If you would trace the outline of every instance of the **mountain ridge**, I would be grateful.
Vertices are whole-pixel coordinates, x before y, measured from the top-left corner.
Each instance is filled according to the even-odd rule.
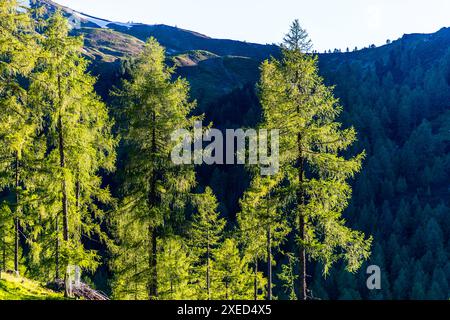
[[[60,9],[69,21],[73,29],[96,28],[109,29],[132,36],[142,41],[146,41],[150,37],[155,37],[166,49],[169,54],[176,54],[194,50],[204,50],[222,56],[231,55],[248,57],[262,60],[277,52],[278,47],[274,45],[266,45],[227,39],[215,39],[197,32],[161,24],[128,23],[116,22],[86,14],[58,4],[58,3],[48,0],[33,0],[29,6],[44,6],[50,14]]]
[[[154,25],[114,22],[82,13],[60,5],[50,0],[33,0],[34,5],[44,5],[50,13],[61,10],[72,26],[72,34],[85,37],[84,53],[92,62],[90,67],[93,74],[98,77],[97,90],[107,101],[110,89],[121,81],[122,61],[128,57],[136,55],[142,50],[145,41],[150,37],[155,37],[166,49],[169,62],[177,67],[176,75],[186,78],[190,82],[192,98],[198,101],[200,110],[204,110],[207,104],[248,84],[254,85],[258,79],[260,62],[273,56],[278,57],[280,50],[279,46],[249,43],[225,39],[214,39],[196,32],[160,24]],[[385,66],[396,56],[401,55],[405,48],[411,49],[417,62],[426,67],[445,54],[450,46],[450,29],[445,27],[436,32],[428,34],[424,33],[405,34],[400,38],[380,47],[370,47],[350,52],[335,52],[318,54],[320,67],[328,73],[338,71],[341,65],[357,63],[366,68],[378,68],[380,73],[387,72]],[[394,65],[392,71],[396,78],[403,77]],[[96,25],[94,21],[103,21],[107,27]],[[86,17],[94,19],[90,21]]]

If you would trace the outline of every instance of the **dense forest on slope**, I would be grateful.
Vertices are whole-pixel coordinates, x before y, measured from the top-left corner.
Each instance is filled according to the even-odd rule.
[[[356,275],[346,272],[339,263],[325,280],[322,275],[322,264],[310,263],[307,271],[311,276],[311,295],[320,299],[448,299],[450,295],[450,196],[449,182],[450,171],[450,30],[444,29],[432,35],[408,35],[383,47],[366,49],[354,52],[323,54],[319,55],[319,70],[327,85],[335,86],[334,92],[343,107],[339,120],[347,127],[354,126],[358,134],[358,141],[346,152],[350,156],[365,150],[366,154],[361,173],[352,181],[353,195],[349,208],[344,212],[349,226],[374,237],[371,257]],[[109,29],[103,29],[86,19],[80,29],[73,29],[71,34],[85,36],[84,53],[91,61],[89,68],[98,79],[96,86],[97,93],[114,108],[110,114],[116,114],[119,108],[109,93],[114,86],[119,87],[122,79],[129,79],[132,66],[128,58],[141,52],[146,39],[153,35],[168,49],[167,63],[177,66],[176,74],[188,79],[191,89],[191,97],[199,101],[193,114],[205,113],[205,122],[211,121],[218,129],[252,127],[262,122],[263,115],[256,90],[260,63],[271,55],[279,56],[279,48],[212,39],[195,33],[166,26],[124,26],[112,23]],[[225,233],[230,233],[238,226],[237,215],[241,210],[240,199],[251,184],[251,176],[244,166],[203,166],[196,168],[198,184],[195,192],[202,193],[207,185],[218,199],[217,210],[227,223]],[[96,239],[85,240],[87,248],[99,250],[104,261],[95,273],[88,273],[85,280],[109,293],[114,274],[110,267],[111,254],[105,245],[99,245]],[[366,286],[366,265],[379,265],[382,270],[382,291],[369,291]],[[241,263],[235,244],[230,239],[218,259],[226,269],[226,255],[231,256]],[[114,196],[120,197],[122,176],[103,174],[104,182],[110,184]],[[281,274],[282,266],[290,265],[289,256],[277,252],[275,256],[274,274]],[[280,298],[290,298],[280,278],[274,277],[274,295]],[[175,237],[166,244],[178,254],[178,259],[188,259],[182,253],[184,244]],[[127,149],[118,149],[118,169],[120,173]],[[282,245],[282,253],[292,250],[292,239]],[[22,263],[27,261],[29,250],[22,238],[24,250]],[[167,264],[174,263],[173,257],[164,257]],[[55,4],[50,1],[42,1],[54,9]],[[21,271],[27,272],[24,264]],[[3,193],[10,198],[13,194]]]
[[[320,54],[320,72],[328,84],[335,86],[335,92],[344,106],[343,123],[356,126],[359,140],[352,151],[366,150],[367,154],[362,173],[354,182],[353,198],[347,216],[352,226],[374,236],[375,240],[374,249],[369,264],[379,265],[385,274],[382,291],[375,294],[367,291],[365,267],[357,278],[338,269],[329,279],[323,281],[320,271],[313,271],[315,279],[314,292],[317,297],[336,299],[422,299],[429,298],[444,299],[449,295],[450,267],[449,209],[450,191],[448,182],[450,177],[450,30],[445,28],[432,35],[407,35],[389,45],[348,53]],[[209,105],[207,113],[215,123],[224,123],[229,126],[251,126],[260,115],[256,97],[250,84]],[[210,177],[220,181],[217,176],[230,177],[217,168]],[[230,203],[225,212],[237,210]],[[222,194],[226,188],[218,187],[218,194]],[[220,199],[226,203],[231,199],[226,196]]]
[[[336,93],[346,107],[343,122],[355,124],[360,137],[357,149],[365,149],[368,154],[362,174],[355,180],[352,204],[348,211],[348,216],[352,224],[373,235],[377,239],[370,263],[381,265],[386,275],[383,285],[384,289],[375,295],[368,295],[364,288],[363,274],[358,285],[344,274],[326,282],[317,281],[317,291],[328,292],[328,297],[343,298],[445,299],[449,291],[450,260],[449,216],[450,140],[450,29],[443,29],[433,35],[407,35],[390,45],[381,48],[365,50],[355,53],[322,56],[321,70],[328,83],[336,85]]]

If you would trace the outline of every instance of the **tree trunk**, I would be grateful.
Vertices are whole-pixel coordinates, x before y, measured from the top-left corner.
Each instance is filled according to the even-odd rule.
[[[302,245],[299,249],[299,263],[300,279],[299,277],[300,283],[300,300],[307,300],[307,276],[306,265],[307,261],[306,260],[306,251],[304,246]],[[305,225],[303,216],[299,216],[299,233],[302,240],[306,239],[305,238]]]
[[[78,232],[79,241],[81,242],[82,232],[81,225],[82,227],[81,218],[82,220],[81,213],[81,202],[80,204],[81,188],[80,183],[79,172],[77,173],[76,182],[76,191],[75,189],[76,197],[76,208],[78,216],[79,220],[80,219],[79,223]]]
[[[156,228],[150,225],[148,230],[149,234],[150,248],[149,253],[149,266],[150,270],[149,289],[149,300],[155,300],[158,298],[157,275],[157,237]]]
[[[207,272],[206,276],[207,288],[207,292],[208,300],[212,299],[211,298],[211,294],[210,277],[210,248],[209,237],[209,233],[208,231],[208,235],[207,252]]]
[[[301,134],[298,134],[297,140],[299,157],[298,160],[298,175],[299,183],[297,195],[298,207],[298,236],[300,241],[303,242],[305,239],[305,219],[301,207],[304,203],[303,181],[304,171],[304,162],[302,146],[301,144],[302,138]],[[299,258],[299,274],[300,272],[299,281],[299,300],[307,300],[307,284],[306,261],[306,252],[304,244],[300,244],[298,250]]]
[[[16,199],[16,203],[14,223],[14,270],[17,276],[18,274],[19,276],[19,236],[20,238],[19,229],[19,223],[20,225],[19,216],[20,212],[19,203],[19,185],[20,181],[19,176],[19,155],[17,151],[16,150],[15,157],[15,186],[16,190],[15,193]]]
[[[226,300],[230,299],[227,297],[229,297],[228,293],[228,289],[229,285],[228,286],[228,281],[225,282],[226,290],[226,295],[225,300]]]
[[[268,280],[267,299],[269,301],[273,300],[272,299],[272,263],[271,246],[272,248],[271,240],[272,234],[271,236],[271,231],[270,224],[268,224],[267,233],[267,264]]]
[[[138,301],[138,281],[135,280],[134,282],[135,288],[134,296],[134,300]],[[134,257],[134,272],[136,276],[138,273],[138,267],[137,258],[135,254]]]
[[[59,229],[59,214],[56,215],[55,224],[56,239],[55,250],[55,280],[59,280],[60,278],[60,267],[59,262],[60,264],[59,257],[60,240]]]
[[[2,269],[5,273],[6,271],[6,240],[5,233],[3,233],[2,242],[3,240],[2,257]]]
[[[68,203],[67,184],[64,176],[62,182],[62,202],[63,224],[63,240],[68,243],[69,237],[68,214]],[[63,127],[62,118],[60,114],[58,121],[59,129],[59,143],[60,161],[60,165],[61,169],[65,170],[65,151],[63,131]]]
[[[150,243],[149,250],[149,268],[150,272],[149,283],[149,300],[156,300],[158,297],[158,288],[157,259],[157,228],[156,224],[157,217],[149,216],[150,223],[148,233],[149,231],[149,239]],[[150,210],[158,207],[159,203],[157,192],[157,172],[154,167],[150,180],[150,191],[148,197],[148,199]],[[154,111],[152,114],[152,148],[151,152],[150,161],[152,161],[155,167],[155,158],[157,153],[156,136],[156,115]]]
[[[255,258],[254,265],[254,300],[257,301],[258,299],[258,281],[257,277],[258,275],[258,260],[259,259]]]
[[[60,160],[60,166],[63,171],[62,186],[62,202],[63,224],[63,240],[66,245],[69,240],[69,235],[68,212],[68,203],[67,184],[66,180],[64,176],[64,171],[66,166],[65,155],[65,150],[64,131],[62,116],[63,99],[62,95],[61,82],[61,77],[62,76],[58,75],[58,90],[59,104],[58,127],[59,146]],[[68,278],[67,269],[68,265],[66,265],[64,270],[65,276],[65,283],[67,283]],[[65,296],[69,296],[68,288],[66,284],[65,289]]]

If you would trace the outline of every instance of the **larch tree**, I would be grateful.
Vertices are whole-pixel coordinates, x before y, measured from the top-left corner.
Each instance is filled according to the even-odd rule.
[[[277,187],[280,183],[280,175],[264,177],[255,174],[250,186],[244,195],[240,202],[241,210],[237,217],[239,229],[238,230],[239,239],[243,246],[243,250],[253,264],[254,270],[254,299],[256,300],[260,297],[259,290],[267,281],[265,298],[272,301],[273,274],[274,256],[273,250],[281,245],[289,231],[289,227],[280,209],[278,196],[275,192]],[[263,279],[258,269],[258,264],[262,261],[266,262],[266,271],[267,279]]]
[[[13,238],[14,248],[14,272],[19,273],[20,232],[23,215],[23,202],[21,198],[27,183],[27,175],[26,171],[35,157],[33,145],[39,126],[39,117],[30,107],[28,100],[27,83],[26,79],[33,68],[37,49],[33,29],[33,24],[27,11],[21,9],[17,1],[13,0],[0,1],[0,120],[1,124],[0,129],[0,190],[8,189],[15,199],[9,202],[13,215],[14,234]]]
[[[145,282],[149,299],[158,299],[158,268],[157,264],[158,248],[158,238],[163,236],[163,230],[173,219],[173,214],[179,212],[181,217],[187,195],[195,184],[195,173],[191,165],[178,166],[171,160],[171,152],[178,142],[171,139],[173,133],[178,130],[192,128],[194,121],[190,114],[196,104],[189,100],[189,86],[186,80],[180,78],[172,80],[174,70],[165,64],[165,49],[152,37],[146,44],[142,53],[132,62],[131,79],[123,82],[123,87],[117,94],[122,113],[118,116],[122,125],[123,146],[127,151],[123,173],[124,177],[123,190],[124,200],[117,217],[120,223],[116,224],[118,235],[123,234],[119,226],[134,225],[136,229],[146,229],[142,234],[126,235],[126,239],[118,237],[119,250],[115,250],[116,259],[113,264],[116,269],[129,273],[133,270],[134,275],[128,275],[139,285]],[[144,255],[146,262],[142,264],[133,264],[143,256],[134,256],[139,252],[125,249],[137,247],[138,242],[145,250]],[[116,281],[121,282],[119,270]],[[133,243],[126,243],[129,239]]]
[[[291,26],[289,33],[285,36],[283,40],[285,48],[290,48],[294,50],[300,51],[304,53],[308,53],[313,49],[313,44],[311,40],[307,31],[301,27],[299,20],[295,19]]]
[[[176,236],[168,236],[161,245],[162,247],[158,253],[158,279],[159,297],[163,300],[191,300],[197,297],[194,286],[192,285],[193,263],[194,258],[185,241],[182,237]]]
[[[55,277],[59,278],[63,270],[66,283],[70,276],[70,266],[75,265],[87,270],[94,271],[98,264],[98,257],[95,251],[85,249],[83,242],[95,236],[102,241],[108,240],[99,226],[105,217],[100,205],[113,202],[109,190],[102,187],[102,180],[100,176],[100,170],[107,172],[114,170],[116,141],[111,134],[112,122],[109,117],[107,108],[94,91],[95,78],[87,72],[88,62],[82,57],[83,39],[69,36],[69,22],[58,12],[49,19],[41,43],[43,51],[31,80],[30,92],[33,98],[34,107],[42,111],[44,122],[44,132],[47,144],[46,157],[35,179],[40,186],[39,204],[35,210],[42,213],[36,226],[43,225],[53,225]],[[66,284],[66,296],[70,293]],[[50,230],[40,230],[45,234]],[[40,232],[36,232],[34,236],[38,236]]]
[[[235,239],[229,238],[224,240],[218,249],[214,251],[213,260],[213,266],[214,272],[212,280],[212,300],[251,300],[253,297],[253,284],[254,280],[253,273],[250,267],[248,258],[239,251],[238,243]]]
[[[1,272],[6,272],[9,268],[11,260],[10,253],[13,246],[14,240],[14,232],[10,232],[14,227],[14,222],[11,218],[13,215],[10,207],[7,203],[3,203],[0,207],[0,262],[0,279],[1,277]]]
[[[344,152],[356,139],[356,133],[353,128],[343,129],[337,119],[342,110],[330,87],[325,86],[318,73],[317,60],[315,56],[305,53],[310,46],[309,40],[296,20],[293,25],[282,46],[282,56],[280,60],[272,59],[263,63],[261,67],[261,79],[259,85],[260,100],[263,108],[264,121],[262,125],[268,129],[280,129],[280,173],[284,175],[285,183],[284,202],[291,218],[295,223],[293,227],[296,236],[299,277],[298,278],[298,299],[307,299],[309,295],[307,287],[307,257],[323,263],[323,271],[326,276],[332,265],[340,259],[346,260],[348,271],[354,272],[359,269],[363,261],[369,257],[372,239],[366,239],[364,234],[347,228],[342,213],[348,204],[352,191],[348,181],[360,170],[364,154],[360,154],[355,157],[346,158]]]
[[[199,299],[211,300],[212,296],[211,280],[214,272],[212,262],[213,254],[218,248],[223,240],[226,221],[219,216],[218,210],[218,202],[211,189],[208,187],[203,194],[195,195],[194,200],[196,211],[192,218],[192,224],[190,229],[189,240],[191,250],[194,254],[195,258],[194,263],[196,277],[197,295]]]

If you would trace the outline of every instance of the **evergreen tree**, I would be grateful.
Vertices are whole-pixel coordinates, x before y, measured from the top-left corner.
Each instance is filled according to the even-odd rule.
[[[195,292],[191,283],[193,258],[190,254],[190,252],[183,239],[179,237],[169,237],[164,242],[161,249],[158,253],[158,274],[160,275],[158,278],[158,287],[160,299],[167,300],[192,300],[195,296]]]
[[[308,32],[302,28],[298,19],[295,19],[290,28],[290,32],[286,35],[283,41],[282,46],[286,49],[292,49],[307,53],[310,52],[313,47],[312,41],[309,37]]]
[[[33,24],[27,12],[20,9],[17,1],[13,0],[0,1],[0,120],[1,124],[0,129],[0,190],[9,190],[14,196],[14,200],[9,202],[12,209],[14,222],[14,271],[19,274],[19,249],[20,231],[23,218],[23,202],[21,198],[26,184],[27,170],[34,158],[33,141],[36,135],[39,124],[35,112],[30,108],[25,80],[33,68],[35,61],[36,47],[33,29]]]
[[[248,259],[240,254],[237,241],[233,239],[226,239],[221,245],[219,249],[214,252],[214,259],[213,266],[214,272],[212,275],[212,299],[217,300],[249,300],[253,298],[253,281],[254,277],[250,268]]]
[[[179,79],[172,81],[173,69],[165,65],[165,50],[152,37],[147,43],[143,51],[133,63],[130,81],[124,81],[122,90],[116,94],[121,105],[120,121],[123,125],[123,146],[127,151],[125,162],[123,191],[125,198],[121,212],[129,211],[125,214],[130,221],[124,224],[140,223],[146,231],[138,235],[129,236],[125,239],[119,237],[118,241],[124,248],[137,246],[137,244],[123,244],[130,238],[146,248],[147,264],[135,266],[137,270],[134,280],[140,283],[146,282],[149,299],[158,299],[157,241],[162,234],[162,227],[168,225],[163,222],[171,222],[174,212],[181,212],[189,191],[195,184],[195,174],[192,166],[176,166],[171,159],[171,152],[176,142],[171,140],[172,133],[179,129],[192,128],[193,120],[188,117],[194,106],[189,100],[189,86],[185,80]],[[120,262],[133,264],[134,258],[126,260],[119,258],[139,253],[119,250],[115,265],[120,270],[128,269]]]
[[[287,293],[290,300],[297,300],[297,297],[295,289],[295,284],[299,276],[295,272],[295,266],[297,262],[297,259],[293,253],[287,253],[287,263],[281,266],[281,271],[278,275],[278,277],[282,283],[282,286],[285,292]]]
[[[192,252],[195,252],[195,265],[198,291],[196,296],[201,299],[210,300],[213,295],[211,286],[212,268],[212,258],[219,245],[223,240],[223,234],[226,222],[224,219],[219,218],[219,213],[217,212],[218,204],[212,191],[208,186],[204,194],[196,195],[194,201],[197,211],[194,215],[190,233],[190,244]]]
[[[40,241],[42,233],[53,233],[55,273],[55,277],[59,279],[61,268],[67,281],[69,277],[69,266],[73,264],[92,271],[98,266],[98,257],[95,251],[84,249],[83,238],[89,239],[95,235],[101,240],[107,240],[100,227],[104,214],[99,204],[106,204],[112,201],[109,190],[102,187],[102,180],[99,174],[99,170],[110,171],[114,169],[116,141],[111,134],[112,122],[109,118],[107,109],[94,91],[95,78],[87,73],[88,62],[82,57],[83,40],[79,38],[69,36],[69,26],[67,20],[58,12],[49,19],[41,44],[44,53],[37,66],[36,71],[33,75],[30,89],[34,108],[41,111],[44,124],[43,132],[46,136],[47,146],[46,157],[34,179],[39,186],[39,201],[35,210],[43,214],[36,217],[38,227],[43,224],[52,229],[48,230],[37,229],[34,234],[35,240]],[[70,293],[66,285],[66,296]]]
[[[267,264],[267,284],[266,297],[268,301],[272,299],[273,270],[274,258],[273,249],[280,246],[289,232],[289,228],[284,218],[280,213],[277,195],[272,193],[275,188],[280,184],[279,177],[262,177],[255,175],[250,187],[246,192],[241,202],[242,211],[238,214],[237,219],[239,226],[239,231],[240,241],[243,245],[243,249],[245,253],[254,266],[254,299],[258,299],[258,291],[261,284],[259,280],[258,263],[264,260]]]
[[[293,23],[283,47],[281,60],[265,61],[261,67],[260,96],[264,117],[263,127],[280,130],[280,170],[289,184],[289,192],[284,196],[292,199],[296,208],[288,211],[296,218],[294,228],[296,233],[297,253],[299,264],[299,299],[308,298],[307,281],[307,255],[321,262],[324,267],[324,275],[328,274],[332,264],[341,258],[346,260],[348,271],[355,272],[370,253],[371,240],[366,240],[363,234],[352,230],[346,227],[342,214],[347,205],[351,195],[351,188],[346,181],[360,171],[363,154],[347,159],[341,154],[357,139],[354,128],[343,130],[336,119],[342,110],[332,92],[331,88],[326,87],[318,74],[316,57],[304,53],[304,44],[308,44],[297,23]]]
[[[1,277],[1,272],[5,272],[9,270],[10,263],[11,261],[10,252],[13,247],[14,242],[14,238],[15,232],[11,231],[14,230],[14,222],[11,218],[12,214],[10,207],[6,204],[2,204],[0,207],[0,262],[0,279]]]

